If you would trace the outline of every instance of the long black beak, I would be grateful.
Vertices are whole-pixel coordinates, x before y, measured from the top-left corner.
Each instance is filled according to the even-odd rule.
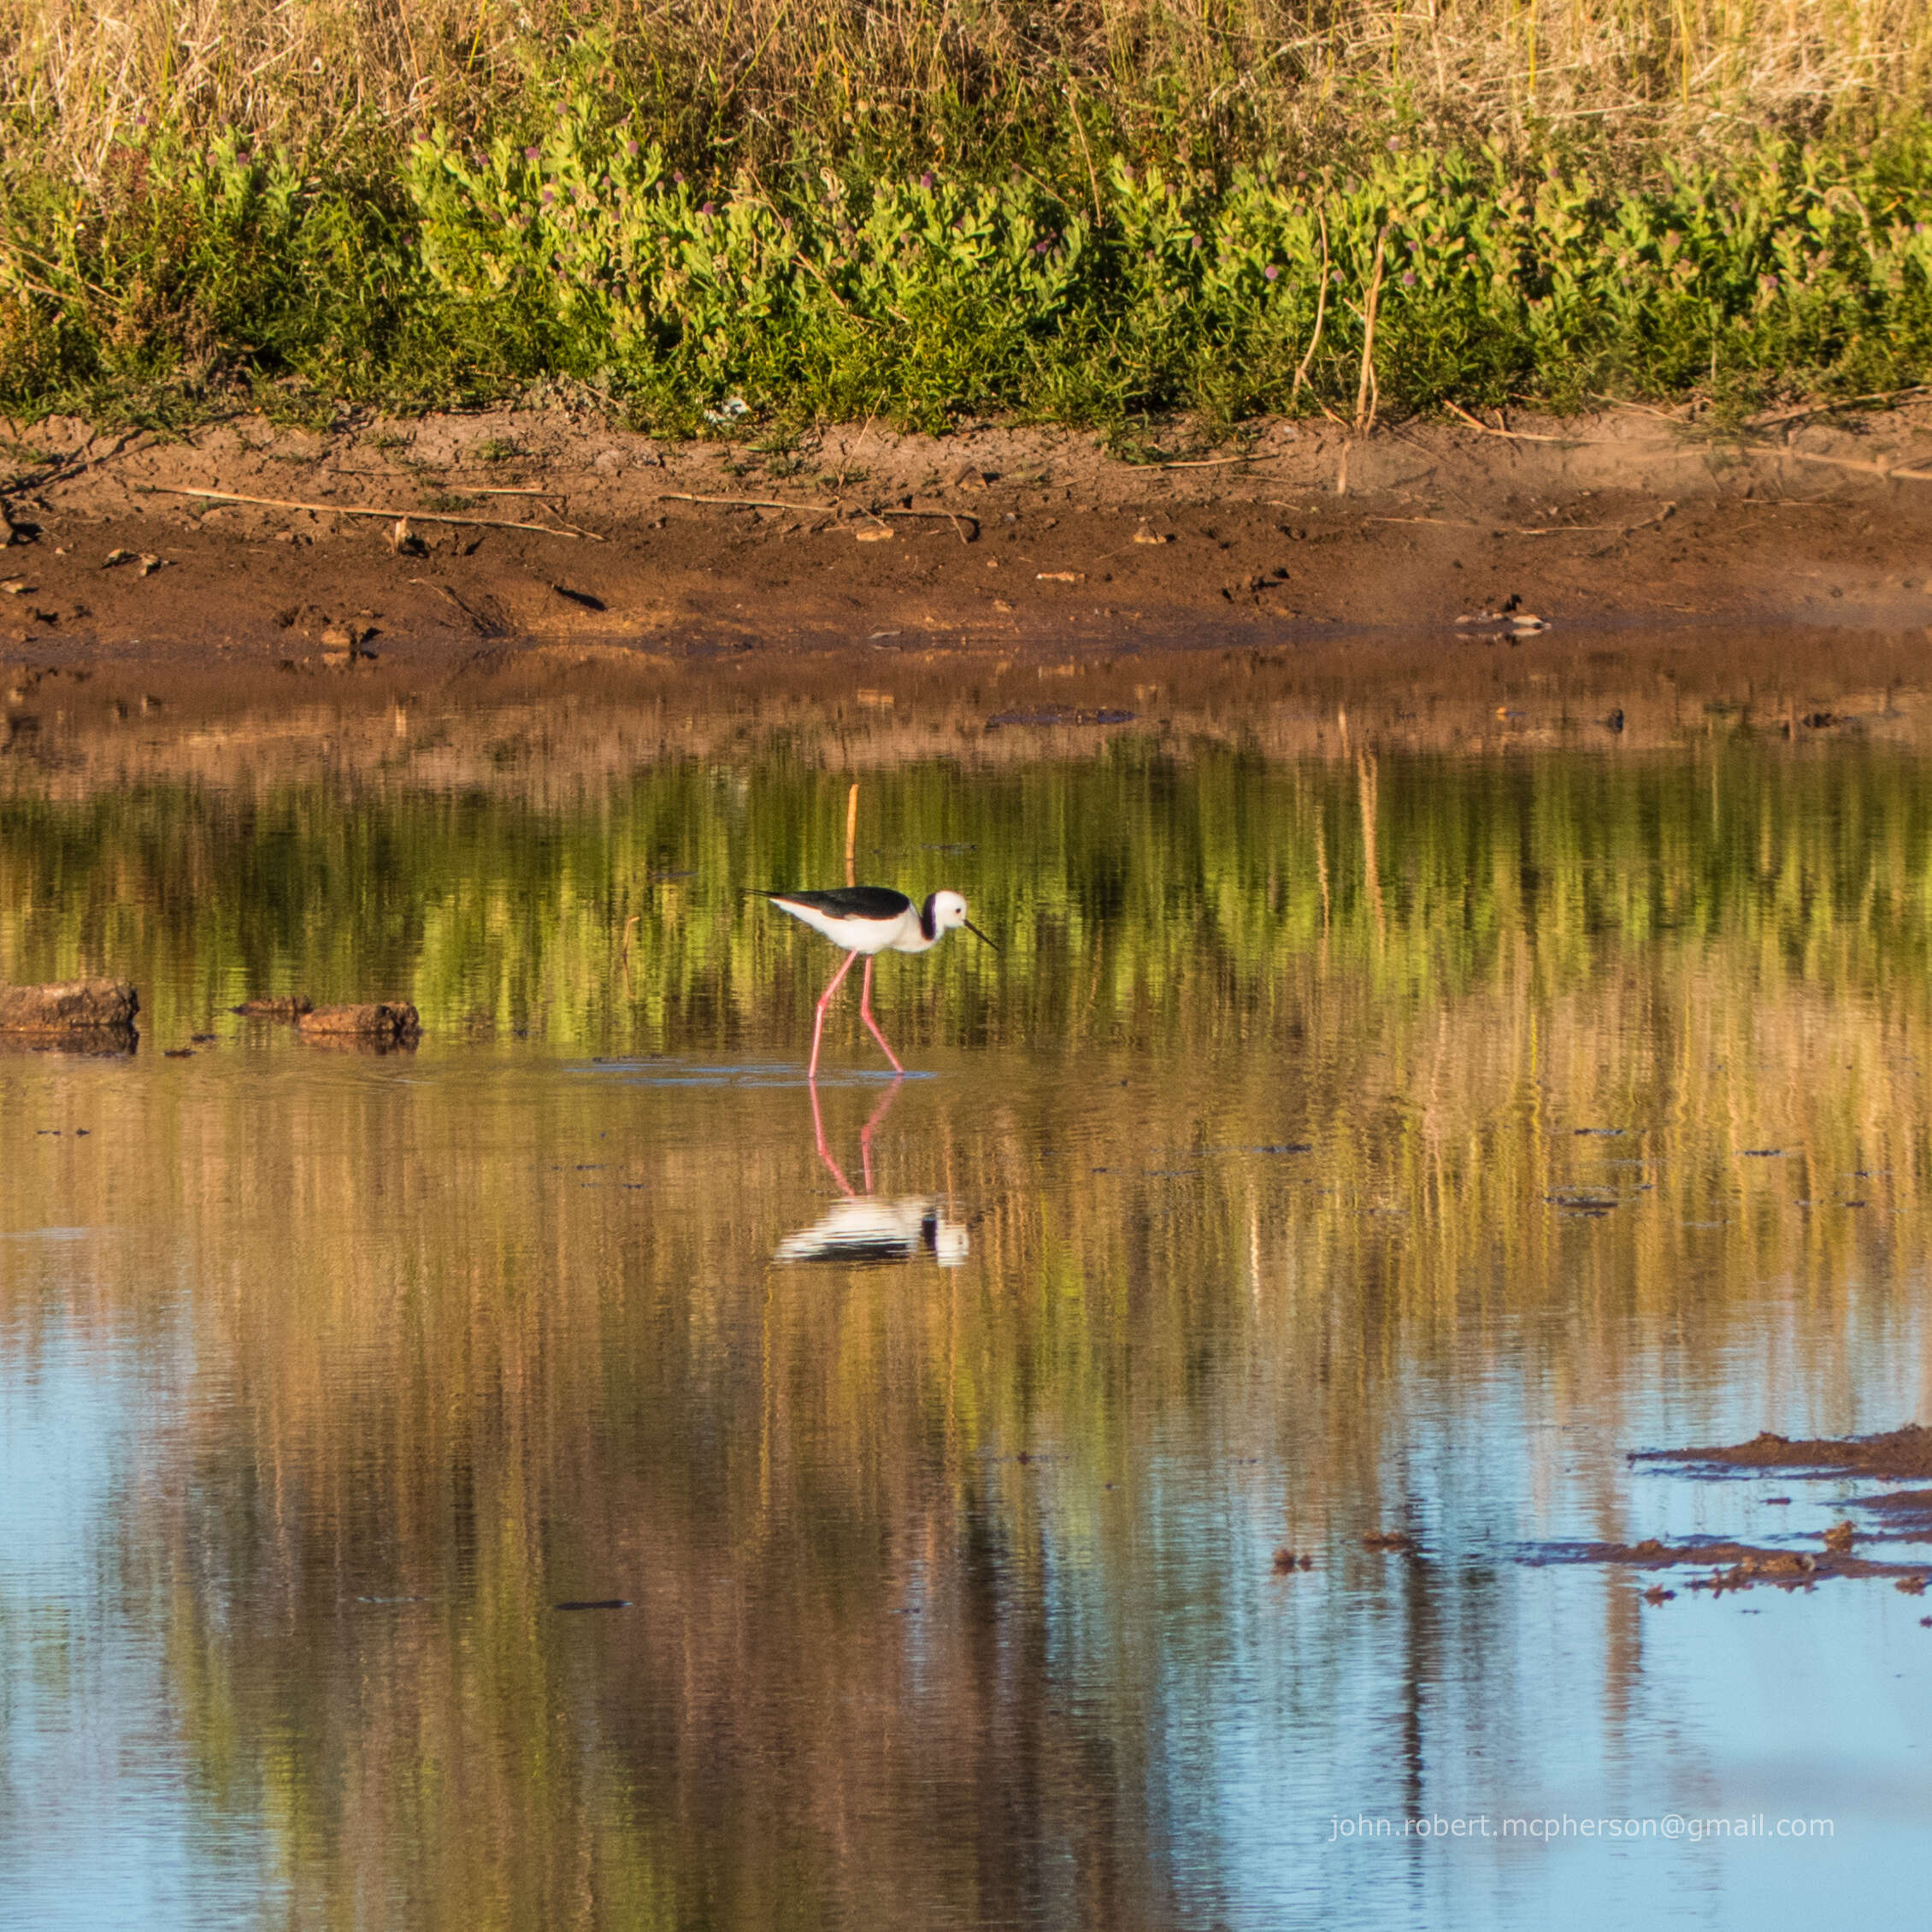
[[[969,921],[963,921],[964,928],[971,933],[983,943],[997,952],[1000,950],[984,933]]]

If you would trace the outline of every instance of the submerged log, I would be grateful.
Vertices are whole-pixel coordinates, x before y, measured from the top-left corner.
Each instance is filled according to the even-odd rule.
[[[298,1020],[313,1011],[312,1002],[304,996],[291,996],[252,998],[231,1009],[237,1016],[286,1020]]]
[[[409,1045],[421,1036],[421,1022],[415,1006],[403,1001],[333,1005],[314,1009],[300,1015],[297,1024],[303,1035],[344,1036]]]
[[[128,1032],[133,1029],[139,1005],[137,990],[131,983],[107,979],[92,979],[44,985],[0,987],[0,1032],[50,1034]]]

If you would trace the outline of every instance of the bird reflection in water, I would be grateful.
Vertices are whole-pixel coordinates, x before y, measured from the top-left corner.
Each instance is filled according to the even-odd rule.
[[[965,1224],[945,1217],[942,1200],[931,1195],[881,1199],[874,1195],[872,1140],[903,1084],[896,1078],[871,1114],[860,1134],[863,1193],[856,1190],[828,1146],[816,1083],[809,1084],[817,1152],[844,1196],[816,1223],[785,1239],[774,1257],[781,1263],[821,1262],[858,1265],[908,1261],[928,1255],[942,1267],[958,1266],[967,1259],[971,1245]]]

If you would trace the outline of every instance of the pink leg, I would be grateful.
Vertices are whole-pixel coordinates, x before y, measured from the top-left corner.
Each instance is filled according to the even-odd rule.
[[[815,1083],[810,1083],[809,1088],[819,1156],[834,1179],[841,1192],[849,1198],[857,1198],[845,1175],[832,1154],[827,1143],[817,1090]]]
[[[865,1189],[868,1197],[873,1193],[872,1139],[889,1110],[903,1081],[903,1071],[894,1080],[862,1129],[861,1141]]]
[[[870,998],[875,959],[868,956],[862,990],[862,1016],[867,1027],[883,1050],[897,1074],[903,1075],[905,1070],[876,1022],[870,1008]]]
[[[817,1004],[811,1056],[807,1081],[816,1080],[822,1030],[828,1005],[844,978],[858,956],[855,953],[848,953],[845,960],[829,983]]]

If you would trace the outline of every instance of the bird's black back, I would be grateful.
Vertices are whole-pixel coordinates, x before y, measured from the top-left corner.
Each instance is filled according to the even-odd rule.
[[[884,921],[897,918],[910,909],[913,902],[905,895],[894,890],[870,886],[857,886],[825,890],[770,891],[764,897],[810,907],[833,919],[857,918]]]

